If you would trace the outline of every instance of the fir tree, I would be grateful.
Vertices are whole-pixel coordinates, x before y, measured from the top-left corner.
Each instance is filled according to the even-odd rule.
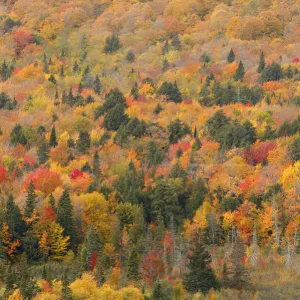
[[[64,236],[70,236],[70,241],[71,245],[75,243],[76,235],[75,227],[74,223],[73,214],[73,208],[70,197],[69,192],[67,189],[65,189],[60,199],[59,200],[57,210],[57,220],[58,224],[60,224],[64,230]]]
[[[94,154],[93,159],[93,167],[92,171],[93,173],[97,180],[98,179],[99,179],[101,174],[100,167],[100,159],[98,151],[97,150]]]
[[[264,52],[261,52],[260,59],[257,71],[258,73],[262,73],[264,69],[266,64],[265,61]]]
[[[7,299],[10,294],[12,294],[13,291],[15,287],[16,280],[16,276],[14,268],[13,269],[12,265],[9,265],[8,269],[6,274],[5,285],[4,299]]]
[[[52,193],[50,194],[49,203],[51,207],[54,212],[57,212],[56,203],[55,199]]]
[[[120,128],[121,124],[126,122],[128,120],[128,116],[125,113],[125,106],[121,103],[117,104],[116,106],[109,110],[109,112],[105,115],[104,120],[104,127],[108,130],[117,130]]]
[[[162,50],[163,51],[163,55],[165,55],[169,50],[169,42],[167,39]]]
[[[163,109],[163,107],[158,103],[154,110],[154,112],[155,114],[159,114]]]
[[[27,140],[24,134],[23,129],[21,125],[17,124],[13,129],[11,133],[10,138],[11,144],[15,146],[19,144],[26,146],[27,144]]]
[[[58,145],[56,135],[56,131],[55,126],[53,126],[51,131],[49,145],[51,147],[56,147]]]
[[[135,56],[133,51],[131,50],[129,50],[126,56],[126,58],[127,62],[132,63],[135,61]]]
[[[63,78],[65,77],[64,68],[64,67],[62,64],[60,71],[60,77]]]
[[[97,74],[93,84],[93,88],[94,92],[98,95],[100,95],[101,91],[101,84],[100,79],[98,75]]]
[[[231,49],[228,55],[227,59],[228,63],[231,63],[235,61],[235,54],[232,48]]]
[[[86,153],[89,149],[91,145],[91,140],[89,132],[85,131],[80,131],[78,140],[76,142],[76,146],[77,150],[81,153]]]
[[[79,69],[79,66],[77,60],[74,62],[73,68],[73,72],[75,73],[78,73]]]
[[[242,289],[250,287],[249,278],[249,274],[244,264],[244,258],[246,255],[245,250],[246,252],[245,245],[239,235],[238,235],[233,245],[233,248],[229,258],[229,263],[226,272],[225,276],[224,281],[225,286],[232,288],[238,289]]]
[[[188,261],[187,270],[184,275],[183,282],[184,286],[188,291],[192,293],[201,292],[205,294],[212,288],[216,289],[219,286],[215,275],[210,265],[211,263],[211,258],[209,254],[205,249],[202,238],[196,236],[195,245],[192,250],[191,254],[188,255],[189,263]]]
[[[75,299],[73,297],[71,287],[70,289],[68,281],[64,280],[63,282],[62,289],[62,299],[67,300],[71,300]]]
[[[48,79],[48,81],[54,84],[55,86],[57,84],[57,80],[55,78],[53,74],[52,73]]]
[[[180,49],[181,51],[181,44],[178,33],[175,33],[173,36],[171,44],[174,48],[174,49],[179,51]]]
[[[38,158],[40,164],[44,164],[49,158],[49,148],[47,143],[46,142],[44,137],[38,146],[37,152]]]
[[[32,215],[35,208],[36,202],[36,197],[37,197],[35,193],[35,189],[32,179],[29,184],[27,190],[26,204],[25,208],[24,215],[26,218],[30,218]]]
[[[167,59],[165,57],[163,60],[162,69],[163,71],[167,71],[169,67],[169,63]]]
[[[137,82],[135,82],[131,90],[130,95],[136,100],[138,99],[139,95],[139,91]]]
[[[151,297],[151,300],[165,300],[169,299],[165,296],[160,282],[158,278],[155,283],[154,289],[153,289]]]
[[[168,99],[168,100],[178,103],[182,101],[182,96],[176,83],[176,81],[174,84],[169,82],[164,82],[160,87],[158,90],[157,94],[166,96]]]
[[[237,81],[242,81],[245,74],[245,71],[244,66],[241,60],[238,67],[238,70],[237,68],[236,72],[234,76],[234,80]]]
[[[104,48],[104,52],[107,54],[111,54],[115,52],[121,48],[122,46],[118,37],[114,34],[112,36],[108,37],[107,36],[106,43]]]
[[[127,264],[127,279],[130,280],[137,281],[139,278],[139,258],[136,246],[133,246],[133,247],[130,253]]]
[[[55,97],[56,100],[59,99],[58,88],[57,90],[56,88]]]

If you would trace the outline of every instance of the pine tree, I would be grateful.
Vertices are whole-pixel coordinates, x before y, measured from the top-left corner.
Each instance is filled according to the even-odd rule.
[[[101,91],[101,84],[100,79],[98,75],[97,74],[93,84],[93,88],[94,92],[98,95],[100,95]]]
[[[64,230],[63,234],[70,237],[70,242],[72,245],[75,243],[76,235],[75,226],[73,216],[73,208],[70,197],[69,192],[67,189],[65,189],[60,199],[59,200],[57,208],[57,221],[61,226]]]
[[[173,36],[171,44],[174,48],[174,49],[179,51],[180,49],[181,51],[181,44],[178,33],[175,33]]]
[[[133,247],[130,253],[127,264],[127,279],[130,280],[137,281],[139,278],[139,258],[136,246],[133,246]]]
[[[14,268],[11,266],[13,265],[9,265],[8,269],[6,274],[5,287],[4,299],[7,299],[9,295],[13,292],[15,283],[16,281],[16,276]]]
[[[162,50],[163,51],[163,55],[165,55],[169,50],[169,42],[167,39]]]
[[[216,289],[219,286],[215,275],[210,265],[211,263],[211,258],[209,254],[205,249],[202,238],[196,236],[195,245],[192,250],[192,253],[188,255],[189,263],[188,261],[187,270],[184,275],[183,282],[184,286],[188,291],[192,293],[201,292],[205,294],[212,288]]]
[[[151,300],[167,300],[168,298],[164,295],[162,287],[158,278],[155,283],[154,289],[153,289],[151,297]]]
[[[264,52],[261,52],[260,59],[257,71],[258,73],[262,73],[264,69],[266,64],[265,61]]]
[[[104,52],[107,54],[111,54],[115,52],[121,48],[122,46],[118,37],[114,34],[112,36],[108,37],[107,36],[106,43],[104,48]]]
[[[57,81],[53,74],[52,73],[48,79],[48,81],[54,84],[55,86],[57,83]]]
[[[85,131],[80,131],[78,140],[76,142],[76,146],[77,150],[81,153],[86,153],[89,149],[91,145],[91,140],[89,132]]]
[[[92,171],[96,179],[99,179],[101,174],[100,167],[100,159],[98,151],[97,150],[94,154],[93,159],[93,167]]]
[[[73,72],[76,73],[79,71],[79,66],[77,60],[74,62],[73,68]]]
[[[108,112],[105,116],[104,119],[104,127],[108,130],[118,130],[122,124],[123,123],[124,123],[128,120],[128,116],[125,113],[125,108],[124,104],[120,103],[118,104],[117,104],[111,109]]]
[[[244,259],[246,255],[245,250],[245,245],[240,236],[238,235],[235,240],[231,254],[230,254],[228,267],[225,275],[224,282],[225,286],[232,288],[238,289],[242,289],[250,287],[249,280],[249,274],[244,264]]]
[[[32,179],[29,184],[27,190],[26,204],[25,208],[24,215],[26,218],[30,218],[32,215],[35,208],[36,202],[36,197],[37,197],[35,193],[35,189]]]
[[[24,134],[23,129],[21,125],[17,124],[13,129],[11,133],[10,138],[11,144],[15,146],[16,145],[20,144],[24,146],[28,145],[27,144],[27,140]]]
[[[65,77],[64,71],[64,67],[62,64],[60,71],[60,77],[63,78]]]
[[[56,100],[59,99],[58,88],[57,90],[56,88],[55,97]]]
[[[55,126],[53,126],[51,132],[49,144],[50,147],[56,147],[58,145],[56,135],[56,131]]]
[[[135,82],[131,90],[130,95],[136,100],[138,99],[139,95],[139,91],[137,82]]]
[[[40,164],[44,164],[49,158],[49,148],[47,143],[46,142],[44,137],[38,146],[37,152],[38,158]]]
[[[227,59],[228,63],[231,63],[235,61],[235,54],[232,48],[231,49],[228,55]]]
[[[245,74],[245,71],[244,66],[241,60],[238,67],[238,70],[237,68],[236,72],[234,76],[234,80],[237,81],[242,81]]]
[[[74,299],[72,294],[72,290],[70,289],[68,281],[64,280],[63,282],[62,291],[62,299],[67,300],[72,300]]]
[[[127,62],[131,63],[135,61],[135,56],[133,51],[131,50],[129,50],[126,56],[126,58]]]
[[[50,194],[49,203],[53,211],[56,212],[57,211],[55,198],[54,197],[52,193]]]

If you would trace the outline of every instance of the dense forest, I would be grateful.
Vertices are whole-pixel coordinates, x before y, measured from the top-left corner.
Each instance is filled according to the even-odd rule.
[[[7,300],[93,300],[276,299],[300,299],[300,0],[255,0],[1,0],[0,8],[0,299]]]

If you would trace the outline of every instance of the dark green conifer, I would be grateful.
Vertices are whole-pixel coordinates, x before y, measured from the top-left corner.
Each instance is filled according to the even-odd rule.
[[[262,73],[264,69],[266,64],[265,61],[264,52],[261,52],[260,59],[257,71],[258,73]]]
[[[244,66],[242,62],[241,60],[238,66],[238,70],[237,68],[235,75],[234,76],[234,80],[237,81],[242,81],[245,74],[245,71]]]
[[[81,153],[86,153],[89,149],[91,145],[91,140],[89,132],[85,131],[80,131],[79,136],[79,137],[76,142],[76,146],[77,150]]]
[[[24,212],[24,216],[27,218],[30,218],[32,215],[35,208],[36,202],[36,197],[37,197],[35,193],[35,188],[32,180],[31,179],[29,186],[28,184],[26,200],[26,204]]]
[[[232,48],[231,49],[228,55],[227,59],[228,63],[231,63],[235,61],[235,54]]]
[[[139,257],[136,246],[133,246],[133,247],[130,253],[127,264],[127,278],[128,280],[137,281],[139,278]]]
[[[46,142],[44,137],[38,146],[37,152],[38,158],[40,164],[44,164],[49,158],[49,148],[47,143]]]
[[[51,147],[56,147],[58,145],[56,135],[56,131],[55,126],[53,126],[51,131],[49,145]]]
[[[93,88],[94,92],[98,95],[100,95],[101,91],[101,84],[100,79],[98,75],[97,74],[93,84]]]

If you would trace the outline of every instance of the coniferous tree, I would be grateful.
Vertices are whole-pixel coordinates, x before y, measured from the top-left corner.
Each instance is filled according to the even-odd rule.
[[[289,145],[288,149],[288,153],[290,158],[293,162],[300,161],[300,137],[298,137]]]
[[[24,146],[28,145],[27,144],[27,140],[24,134],[23,129],[21,125],[17,124],[13,129],[11,133],[10,138],[11,144],[15,146],[16,145],[20,144]]]
[[[44,164],[49,158],[49,148],[47,143],[46,142],[44,137],[38,146],[37,152],[38,158],[40,164]]]
[[[258,73],[262,73],[264,69],[266,64],[265,61],[264,52],[261,52],[260,59],[257,71]]]
[[[215,274],[210,265],[211,263],[211,258],[209,254],[205,249],[203,242],[203,239],[198,236],[193,243],[195,244],[191,252],[188,256],[189,261],[187,266],[187,270],[184,275],[183,282],[184,286],[188,291],[192,293],[201,292],[205,294],[212,288],[216,289],[219,285],[216,278]]]
[[[94,154],[93,159],[93,167],[92,171],[93,173],[97,180],[98,179],[99,179],[101,174],[100,167],[100,159],[98,151],[97,150]]]
[[[70,236],[70,242],[72,246],[75,242],[76,238],[76,234],[74,221],[73,216],[73,208],[70,197],[69,192],[66,188],[59,200],[57,208],[57,221],[60,226],[64,229],[64,233],[63,231],[64,236]]]
[[[114,34],[112,36],[108,37],[107,36],[106,43],[104,48],[104,52],[107,54],[111,54],[115,52],[121,48],[122,46],[118,37]]]
[[[85,131],[80,131],[78,140],[76,142],[76,146],[77,150],[81,153],[86,153],[89,149],[91,145],[91,140],[89,132]]]
[[[57,81],[53,74],[52,73],[48,79],[48,81],[54,84],[55,86],[57,83]]]
[[[53,211],[56,212],[57,211],[55,198],[54,197],[52,193],[50,194],[49,203]]]
[[[131,90],[130,95],[136,100],[138,99],[139,95],[139,91],[137,82],[135,82]]]
[[[101,84],[100,79],[98,75],[97,74],[93,84],[93,88],[94,92],[98,95],[100,95],[101,91]]]
[[[56,135],[56,131],[55,126],[53,126],[51,131],[49,145],[51,147],[56,147],[58,145]]]
[[[155,283],[154,289],[153,289],[151,297],[151,300],[167,300],[167,297],[165,296],[160,282],[158,278]]]
[[[67,280],[65,280],[63,281],[62,290],[62,299],[67,300],[71,300],[75,299],[73,297],[71,287],[70,289],[69,284]]]
[[[60,77],[63,78],[65,77],[64,68],[64,67],[62,64],[60,71]]]
[[[244,243],[240,236],[238,235],[233,245],[233,248],[229,258],[229,263],[227,267],[224,279],[224,285],[231,288],[240,289],[248,288],[250,286],[249,279],[249,274],[244,264],[244,258],[246,255],[246,248]]]
[[[162,69],[163,71],[167,71],[170,65],[169,64],[168,60],[165,58],[163,60]]]
[[[171,44],[174,48],[174,49],[179,51],[180,49],[181,51],[181,44],[178,33],[174,33],[172,39]]]
[[[237,68],[236,72],[234,76],[234,80],[237,81],[242,81],[245,74],[245,71],[244,66],[241,60],[238,67],[238,70]]]
[[[35,208],[36,202],[36,197],[37,197],[35,193],[35,189],[32,179],[29,184],[27,190],[26,204],[24,212],[24,216],[27,218],[30,218],[32,215]]]
[[[8,298],[9,295],[12,294],[13,291],[15,287],[16,280],[16,276],[14,268],[13,269],[12,265],[9,265],[6,275],[5,286],[4,299]]]
[[[131,50],[129,50],[126,56],[126,58],[127,62],[131,63],[135,61],[135,56],[133,51]]]
[[[157,94],[167,96],[168,100],[173,101],[176,103],[178,103],[182,101],[182,96],[176,83],[176,82],[173,84],[168,82],[164,82],[160,87],[158,90]]]
[[[270,65],[266,66],[261,74],[261,81],[263,82],[274,81],[278,81],[282,79],[283,77],[283,72],[281,67],[280,64],[274,62]]]
[[[130,280],[137,281],[139,278],[139,258],[136,246],[133,246],[133,247],[130,253],[127,264],[127,279]]]
[[[235,54],[232,48],[231,49],[228,55],[227,59],[228,63],[231,63],[235,61]]]
[[[121,103],[120,103],[116,105],[111,109],[108,112],[105,116],[104,119],[104,127],[108,130],[118,130],[122,123],[125,123],[128,119],[127,113],[126,115],[125,112],[125,106]]]
[[[78,73],[79,69],[79,66],[77,60],[74,62],[73,68],[73,72],[75,73]]]

